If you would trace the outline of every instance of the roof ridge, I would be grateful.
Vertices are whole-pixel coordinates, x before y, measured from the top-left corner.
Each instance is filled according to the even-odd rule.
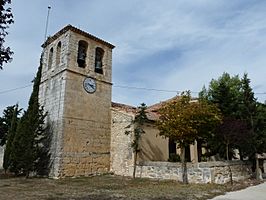
[[[47,38],[47,39],[41,46],[44,48],[49,45],[49,44],[55,40],[61,35],[70,30],[74,32],[78,33],[93,40],[101,43],[113,49],[115,46],[110,43],[95,36],[78,28],[73,26],[70,23],[63,28],[57,32],[52,36]]]

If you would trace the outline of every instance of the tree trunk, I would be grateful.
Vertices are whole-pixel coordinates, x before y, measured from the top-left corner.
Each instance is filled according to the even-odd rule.
[[[228,162],[229,160],[229,144],[227,142],[226,147],[226,158]]]
[[[229,162],[228,164],[229,172],[230,180],[230,184],[233,185],[233,179],[232,172]]]
[[[135,179],[136,175],[136,169],[137,157],[138,153],[139,152],[135,151],[134,161],[133,172],[133,179]]]
[[[229,159],[229,143],[226,143],[226,157],[229,170],[230,182],[231,185],[233,185],[232,171],[230,166]]]
[[[243,161],[244,157],[243,156],[243,152],[242,154],[243,150],[242,152],[241,148],[238,149],[239,151],[240,160]]]
[[[29,171],[27,170],[25,174],[25,178],[28,179],[29,177]]]
[[[187,170],[187,166],[185,156],[185,146],[182,146],[181,149],[181,155],[182,171],[182,180],[184,184],[188,184]]]

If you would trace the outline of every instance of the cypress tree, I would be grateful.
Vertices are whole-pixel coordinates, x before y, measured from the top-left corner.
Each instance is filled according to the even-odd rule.
[[[16,133],[13,144],[11,150],[11,154],[10,159],[11,157],[11,162],[10,171],[15,173],[16,175],[20,174],[24,174],[28,176],[30,171],[33,170],[33,163],[35,159],[33,144],[34,140],[34,136],[32,132],[32,128],[30,125],[27,110],[22,117],[19,124],[18,125]]]
[[[255,128],[256,123],[257,107],[257,101],[255,97],[254,98],[254,93],[250,85],[250,80],[247,75],[246,72],[241,80],[241,91],[240,89],[241,95],[241,100],[239,110],[240,117],[243,122],[244,120],[247,125],[247,131],[245,131],[241,134],[241,138],[238,143],[238,147],[241,159],[242,159],[247,156],[252,157],[254,153],[250,153],[255,151],[256,148],[254,144],[254,137],[256,137]]]
[[[15,174],[24,174],[27,178],[30,172],[36,170],[36,166],[40,159],[40,155],[39,155],[42,144],[41,144],[43,136],[47,132],[44,126],[44,122],[46,115],[43,111],[43,108],[40,107],[38,100],[39,87],[41,79],[42,62],[39,66],[37,74],[34,80],[33,90],[28,104],[28,108],[22,117],[18,125],[17,129],[12,148],[11,159],[12,164],[10,168],[11,171],[15,172]]]
[[[8,135],[8,132],[11,126],[12,116],[13,118],[13,113],[15,109],[16,105],[12,105],[14,106],[9,106],[3,111],[3,115],[4,116],[0,117],[0,146],[4,146],[6,144]]]
[[[52,137],[52,132],[51,127],[48,123],[45,128],[44,128],[46,113],[44,116],[43,112],[44,113],[42,106],[39,111],[40,112],[39,123],[39,127],[36,133],[37,133],[37,138],[36,136],[35,141],[36,147],[35,145],[37,156],[37,157],[34,164],[34,169],[37,173],[37,174],[42,176],[46,176],[49,174],[50,166],[50,148]]]
[[[6,147],[5,147],[3,163],[3,168],[5,169],[5,173],[6,172],[10,165],[10,156],[11,150],[13,143],[19,118],[18,117],[19,112],[20,114],[21,109],[18,109],[18,104],[17,104],[13,107],[13,113],[10,126],[8,130],[7,139]]]

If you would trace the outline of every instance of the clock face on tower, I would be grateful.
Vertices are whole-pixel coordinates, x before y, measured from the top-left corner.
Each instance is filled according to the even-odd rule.
[[[86,77],[83,82],[83,86],[86,92],[90,93],[94,93],[96,90],[96,83],[95,79],[94,79],[90,77]]]

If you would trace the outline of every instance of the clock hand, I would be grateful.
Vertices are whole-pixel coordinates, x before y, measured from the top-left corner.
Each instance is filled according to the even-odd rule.
[[[89,84],[90,86],[94,88],[95,87],[94,84]]]
[[[92,84],[90,83],[89,83],[87,84],[92,88],[96,87]]]

